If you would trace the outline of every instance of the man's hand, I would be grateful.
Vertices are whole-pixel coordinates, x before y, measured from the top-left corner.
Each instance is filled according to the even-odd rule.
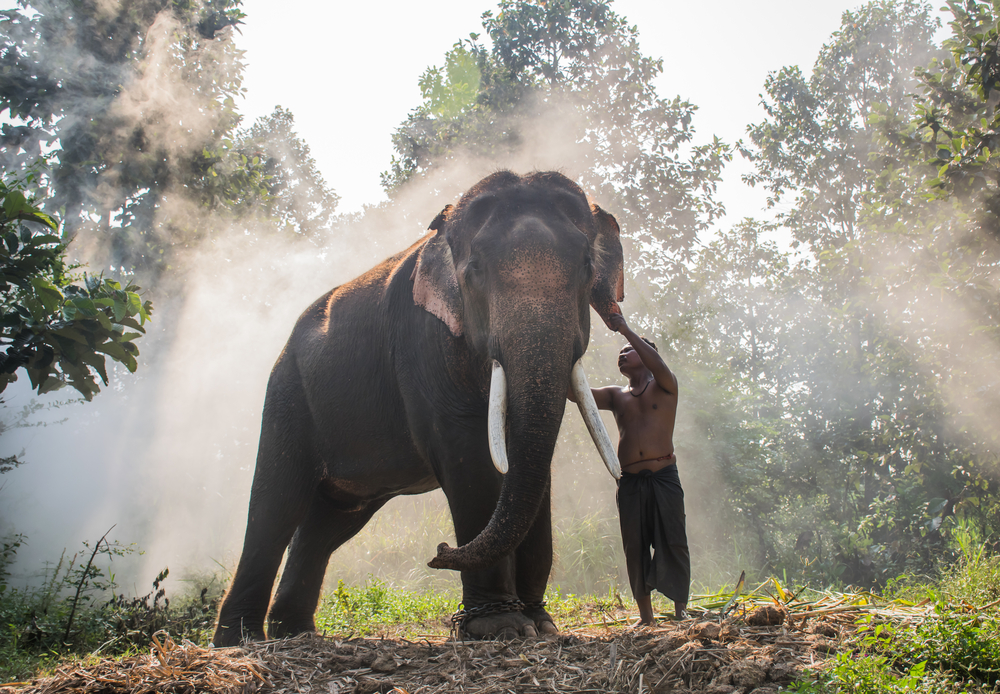
[[[645,367],[650,371],[660,388],[669,393],[675,394],[677,390],[677,383],[675,377],[656,350],[648,344],[628,326],[624,316],[614,313],[608,323],[610,327],[627,339],[639,357]]]
[[[628,327],[625,319],[623,315],[615,313],[612,313],[607,322],[608,327],[616,333],[621,333],[623,329]]]

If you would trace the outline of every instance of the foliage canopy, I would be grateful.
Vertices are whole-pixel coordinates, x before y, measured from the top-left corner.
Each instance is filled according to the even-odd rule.
[[[108,381],[106,357],[125,365],[129,371],[136,371],[138,351],[134,341],[145,332],[143,326],[152,312],[151,302],[140,297],[138,286],[96,276],[84,276],[82,284],[77,283],[65,261],[65,245],[60,241],[57,222],[26,197],[19,180],[9,179],[0,183],[0,236],[3,242],[0,246],[0,344],[6,348],[0,356],[0,393],[17,378],[18,368],[26,371],[36,392],[41,394],[69,385],[89,400],[99,391],[95,375],[106,385]]]

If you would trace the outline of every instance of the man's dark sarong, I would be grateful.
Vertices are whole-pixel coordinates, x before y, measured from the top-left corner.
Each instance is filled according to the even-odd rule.
[[[687,603],[690,589],[690,558],[687,543],[683,492],[676,465],[670,465],[656,472],[642,471],[633,474],[623,473],[619,482],[617,497],[627,570],[634,597],[648,596],[654,588],[675,602]]]

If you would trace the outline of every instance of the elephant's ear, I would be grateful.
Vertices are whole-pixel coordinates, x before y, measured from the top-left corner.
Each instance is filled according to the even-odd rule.
[[[624,300],[624,281],[623,252],[620,240],[620,228],[614,217],[593,203],[591,207],[596,230],[596,234],[592,242],[595,265],[595,279],[591,294],[590,304],[607,324],[612,314],[622,314],[618,302]]]
[[[414,302],[444,322],[455,336],[461,336],[463,332],[461,317],[462,302],[451,250],[443,232],[443,228],[453,208],[449,204],[432,222],[428,229],[438,232],[427,240],[419,252],[417,263],[412,274]]]

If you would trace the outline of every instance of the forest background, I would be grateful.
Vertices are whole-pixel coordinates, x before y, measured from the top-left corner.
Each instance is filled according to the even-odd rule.
[[[934,575],[968,543],[993,543],[1000,523],[997,489],[1000,368],[997,155],[998,5],[948,2],[946,35],[928,4],[879,0],[847,13],[808,71],[786,66],[763,84],[764,118],[735,143],[698,135],[696,105],[656,92],[663,64],[641,53],[638,29],[600,0],[508,1],[484,14],[482,32],[461,39],[418,80],[422,100],[391,136],[395,152],[380,178],[388,200],[343,215],[286,108],[246,125],[238,112],[245,63],[232,35],[245,17],[238,0],[126,0],[116,3],[25,0],[0,16],[3,196],[3,422],[0,530],[14,579],[29,582],[63,549],[118,524],[112,536],[146,550],[122,575],[143,586],[166,565],[193,570],[234,565],[243,530],[266,375],[299,312],[322,293],[417,239],[439,210],[491,169],[558,168],[582,185],[622,225],[627,263],[625,315],[659,344],[683,391],[676,441],[687,496],[696,581],[728,580],[744,569],[821,585],[882,585],[903,573]],[[569,411],[552,470],[558,559],[553,582],[577,592],[623,587],[612,483],[601,471],[578,416]],[[362,581],[369,573],[408,586],[456,581],[423,565],[450,532],[444,500],[437,494],[395,502],[331,562],[329,578]],[[717,186],[734,159],[749,162],[746,180],[768,196],[758,217],[729,220]],[[618,341],[597,324],[587,359],[594,386],[614,382]]]

